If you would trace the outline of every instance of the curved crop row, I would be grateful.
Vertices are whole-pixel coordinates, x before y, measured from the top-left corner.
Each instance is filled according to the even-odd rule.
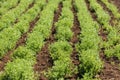
[[[77,12],[79,23],[80,21],[81,30],[80,41],[82,41],[78,44],[76,46],[78,50],[79,54],[80,65],[79,66],[79,73],[82,78],[82,80],[93,80],[93,77],[100,71],[102,67],[102,63],[99,57],[99,49],[98,45],[100,42],[100,37],[98,35],[98,31],[99,27],[97,23],[93,21],[93,20],[87,8],[84,0],[75,0],[75,5],[78,12],[78,14]],[[80,4],[82,5],[79,5]]]
[[[45,4],[45,1],[41,1],[39,2],[37,1],[34,6],[34,7],[30,9],[25,13],[27,14],[25,14],[20,17],[21,18],[19,22],[12,27],[7,28],[3,30],[0,34],[0,57],[1,59],[3,55],[8,51],[14,48],[16,44],[16,43],[23,33],[27,32],[29,28],[30,24],[29,26],[29,23],[34,20]]]
[[[102,28],[107,31],[105,32],[107,35],[107,41],[104,41],[102,45],[103,48],[105,48],[105,55],[108,57],[114,57],[112,56],[119,57],[120,59],[119,53],[114,51],[111,52],[110,48],[111,50],[111,47],[113,47],[118,44],[120,43],[120,41],[119,43],[120,37],[118,32],[119,31],[114,28],[116,27],[111,27],[113,26],[109,25],[110,17],[103,9],[97,2],[96,0],[89,0],[91,8],[92,11],[93,9],[96,13],[97,19],[100,23],[101,26],[102,24]],[[116,50],[115,48],[114,50]],[[118,49],[117,51],[119,51]]]
[[[52,25],[52,21],[54,16],[54,12],[57,8],[58,4],[59,4],[60,0],[55,0],[57,1],[52,0],[48,2],[47,7],[46,5],[44,9],[41,13],[41,17],[39,21],[37,23],[33,31],[31,32],[33,33],[29,33],[26,43],[26,45],[25,46],[21,46],[15,50],[11,56],[12,56],[12,58],[13,62],[11,62],[7,63],[6,67],[5,68],[5,72],[3,73],[2,80],[6,79],[15,80],[38,80],[38,77],[35,73],[34,75],[33,67],[31,67],[35,64],[36,60],[35,62],[35,56],[38,50],[40,50],[44,43],[45,38],[46,38],[48,37],[44,37],[45,33],[45,31],[43,34],[43,31],[40,31],[42,27],[47,27],[47,30],[49,27],[49,32],[50,32]],[[44,24],[47,22],[49,24]],[[51,33],[47,34],[50,35],[50,34]],[[42,0],[44,1],[46,0]],[[42,2],[41,0],[40,2]],[[40,4],[39,6],[41,6]]]
[[[0,17],[10,9],[16,6],[20,0],[10,0],[6,1],[1,4],[0,11]]]
[[[5,28],[12,26],[17,18],[21,16],[20,14],[24,12],[28,7],[29,4],[33,2],[33,0],[21,0],[18,6],[15,8],[9,11],[1,17],[0,22],[0,31],[4,29]]]
[[[115,17],[116,18],[119,20],[120,19],[120,15],[119,11],[115,5],[111,3],[108,2],[108,0],[101,0],[107,7],[108,8],[111,10]]]
[[[72,63],[70,56],[73,50],[72,47],[69,42],[66,41],[70,41],[71,37],[72,39],[73,33],[71,30],[71,29],[73,25],[73,21],[74,17],[72,12],[71,9],[71,0],[67,1],[69,0],[64,0],[63,2],[63,6],[61,15],[58,21],[55,25],[56,29],[56,33],[55,36],[56,42],[53,43],[49,46],[50,54],[54,62],[52,68],[51,68],[46,72],[46,76],[47,76],[49,80],[56,80],[54,79],[60,80],[64,80],[65,77],[70,77],[75,73],[77,73],[77,67],[73,66],[75,65],[73,64]]]

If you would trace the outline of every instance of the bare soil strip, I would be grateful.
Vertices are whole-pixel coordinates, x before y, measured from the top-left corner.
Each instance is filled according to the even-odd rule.
[[[39,19],[39,13],[34,20],[29,23],[30,27],[29,25],[29,30],[21,36],[17,42],[16,41],[16,45],[15,48],[14,48],[6,53],[0,61],[0,71],[3,71],[5,66],[8,61],[12,61],[11,58],[10,54],[11,55],[19,46],[25,45],[26,40],[28,33],[30,33],[33,29],[35,25],[35,24]]]
[[[77,10],[76,12],[75,8],[73,4],[74,2],[72,0],[72,11],[74,15],[74,21],[73,25],[72,30],[74,34],[73,37],[72,37],[70,42],[74,45],[72,45],[73,47],[73,54],[71,55],[73,63],[75,64],[73,65],[79,65],[79,60],[78,55],[79,55],[77,51],[76,52],[75,44],[79,42],[80,42],[78,38],[78,37],[80,34],[81,28],[80,30],[80,25],[77,15]]]
[[[104,54],[104,49],[101,49],[100,53],[100,57],[101,59],[104,63],[104,65],[102,66],[104,66],[102,70],[98,75],[99,78],[103,80],[119,80],[120,78],[120,74],[119,65],[118,65],[120,62],[120,61],[117,60],[117,58],[113,58],[107,59],[105,55]],[[103,41],[107,41],[107,34],[105,34],[103,29],[101,28],[103,27],[100,27],[99,35],[102,39]],[[97,19],[96,14],[95,16],[95,12],[92,12],[90,9],[90,5],[88,1],[89,0],[86,0],[86,2],[88,9],[90,12],[94,20],[98,22]],[[103,25],[99,25],[101,26]]]
[[[42,48],[40,52],[39,50],[37,57],[36,55],[36,60],[37,62],[34,66],[34,71],[39,73],[40,75],[40,80],[47,80],[43,73],[41,72],[44,71],[53,66],[53,61],[51,57],[50,56],[49,49],[48,49],[50,44],[54,43],[56,41],[54,37],[54,36],[56,33],[55,24],[58,20],[61,15],[63,5],[62,7],[62,3],[61,2],[58,6],[58,10],[56,11],[55,11],[54,15],[53,24],[51,29],[51,33],[49,38],[45,40],[47,41],[46,42]]]
[[[99,75],[100,79],[105,80],[120,80],[120,65],[119,67],[120,61],[116,58],[115,57],[108,59],[107,60],[105,54],[104,56],[104,51],[101,50],[100,55],[101,58],[104,62],[104,66],[100,74]]]

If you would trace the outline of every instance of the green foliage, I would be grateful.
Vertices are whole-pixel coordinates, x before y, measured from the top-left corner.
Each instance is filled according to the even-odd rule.
[[[73,35],[73,33],[70,28],[60,27],[58,28],[57,29],[57,34],[56,32],[55,38],[58,40],[62,40],[65,41],[63,40],[69,41]]]
[[[9,27],[13,25],[15,20],[19,17],[22,12],[27,8],[30,3],[32,3],[33,0],[27,0],[29,1],[23,0],[21,0],[20,3],[16,8],[9,11],[1,17],[0,24],[0,30],[4,30],[2,29]],[[14,2],[17,0],[9,0]],[[10,3],[9,2],[9,4],[10,4]]]
[[[90,0],[89,3],[90,1],[91,9],[93,9],[95,11],[97,18],[97,19],[103,26],[102,27],[105,33],[107,33],[107,42],[102,42],[101,46],[104,48],[105,48],[105,55],[110,58],[111,57],[118,57],[119,59],[119,51],[118,46],[119,48],[118,44],[120,43],[120,37],[118,31],[114,26],[113,28],[110,24],[109,26],[110,17],[104,10],[100,5],[100,4],[97,3],[97,0]],[[118,11],[115,6],[108,2],[108,0],[102,0],[102,1],[107,7],[108,8],[112,11],[116,18],[117,19],[119,20],[120,14],[118,16]]]
[[[100,4],[98,4],[96,0],[89,0],[91,9],[95,11],[97,16],[98,21],[102,24],[108,24],[110,19],[110,17],[107,12],[104,11]]]
[[[35,61],[35,52],[31,51],[31,50],[26,48],[26,47],[21,46],[15,50],[11,56],[12,56],[12,60],[19,59],[23,59],[33,62]]]
[[[112,48],[109,48],[105,50],[105,54],[108,58],[113,57],[117,57],[120,61],[120,44],[117,45]]]
[[[59,42],[55,42],[55,43],[50,45],[49,50],[50,48],[50,52],[52,59],[56,60],[57,59],[64,58],[62,57],[66,58],[64,57],[70,57],[71,51],[72,53],[72,48],[68,42],[64,41],[57,41]]]
[[[69,17],[65,17],[61,16],[59,21],[55,24],[56,26],[56,28],[62,27],[67,28],[71,28],[73,26],[73,22],[72,19],[67,18]],[[67,16],[68,16],[68,15],[67,14]],[[66,21],[67,21],[67,22],[66,23]]]
[[[11,9],[11,8],[16,6],[19,0],[8,0],[4,2],[1,2],[0,10],[0,14],[1,16],[5,13],[10,9]],[[2,0],[0,0],[0,1],[1,1]]]
[[[9,29],[5,29],[1,32],[0,37],[0,58],[9,50],[10,50],[15,47],[15,45],[17,41],[21,35],[21,33],[17,30],[13,28],[7,28]],[[9,34],[9,35],[8,36],[8,34]]]
[[[73,26],[73,14],[71,10],[70,9],[71,5],[71,1],[63,1],[63,5],[64,7],[62,8],[62,12],[58,22],[55,24],[56,28],[56,33],[55,37],[57,41],[57,42],[54,43],[50,45],[49,50],[50,50],[50,54],[52,58],[54,61],[54,66],[46,72],[45,73],[45,74],[48,78],[50,80],[56,80],[54,79],[60,80],[64,80],[64,77],[68,76],[66,77],[68,77],[72,75],[73,74],[77,73],[77,67],[75,67],[72,63],[70,57],[71,52],[72,54],[72,49],[71,45],[66,41],[70,40],[73,34],[70,28]]]
[[[100,71],[102,67],[102,63],[99,57],[99,56],[100,55],[95,53],[99,53],[94,50],[85,50],[87,51],[82,51],[81,55],[80,56],[82,57],[79,58],[81,62],[80,67],[80,69],[79,70],[81,75],[84,76],[84,74],[87,74],[85,73],[90,74],[88,75],[92,77],[93,76]]]
[[[73,14],[71,10],[70,11],[71,5],[71,1],[63,1],[63,6],[65,7],[62,8],[62,12],[58,22],[55,24],[56,28],[56,33],[55,37],[57,40],[64,41],[68,41],[72,38],[73,34],[73,31],[72,33],[71,29],[73,26],[73,21],[74,17],[73,19]]]
[[[25,13],[27,14],[23,14],[19,19],[21,20],[25,20],[29,22],[31,22],[34,18],[35,20],[35,18],[40,10],[39,9],[38,5],[34,5],[34,7],[30,9]]]
[[[40,35],[42,35],[44,39],[49,38],[51,32],[49,27],[45,25],[38,25],[38,27],[37,25],[35,29],[34,27],[34,31],[36,31],[40,32]]]
[[[67,58],[62,59],[64,58],[61,59],[54,62],[54,67],[53,65],[52,69],[51,69],[46,73],[46,77],[47,76],[49,80],[56,80],[54,79],[60,80],[64,80],[64,77],[68,76],[67,77],[72,75],[73,74],[77,73],[77,67],[73,67],[75,66],[70,62],[71,60]]]
[[[29,26],[29,22],[24,20],[21,21],[17,24],[14,25],[15,28],[19,30],[22,34],[26,32],[27,32],[29,27],[27,26]]]
[[[8,12],[8,13],[2,16],[0,22],[0,31],[1,29],[0,36],[0,48],[1,46],[0,51],[0,58],[9,50],[13,49],[15,47],[16,43],[22,34],[28,31],[29,26],[29,22],[31,22],[37,15],[40,10],[39,8],[41,7],[37,6],[40,4],[33,4],[35,5],[26,12],[26,13],[21,16],[21,18],[19,17],[22,11],[23,13],[24,9],[26,9],[30,3],[32,3],[33,0],[24,1],[26,0],[21,0],[20,4],[14,9],[13,9],[9,11]],[[14,22],[17,18],[18,20],[18,24],[17,22],[13,27]],[[20,19],[22,20],[19,21],[19,19]],[[13,25],[12,26],[12,27],[9,26]],[[7,28],[8,27],[10,28]]]
[[[5,66],[5,70],[2,77],[2,80],[35,80],[34,75],[34,73],[31,62],[29,61],[27,61],[23,59],[17,59],[12,62],[7,63],[6,68]]]
[[[28,35],[28,38],[26,42],[26,46],[27,48],[32,50],[36,52],[40,50],[42,47],[44,38],[43,40],[43,38],[40,34],[40,33],[36,31],[37,32],[34,32]]]
[[[100,72],[101,69],[103,64],[102,63],[99,56],[99,48],[98,44],[99,44],[101,39],[99,38],[98,33],[99,29],[99,25],[95,22],[93,20],[87,8],[86,4],[84,0],[76,0],[75,3],[76,6],[78,10],[77,9],[78,13],[78,20],[80,21],[81,29],[81,34],[79,39],[82,41],[76,45],[77,50],[79,53],[79,59],[81,63],[80,64],[78,70],[79,68],[79,72],[80,74],[83,78],[80,80],[94,80],[93,77],[99,72]],[[96,6],[97,4],[93,4],[92,2],[92,1],[95,2],[94,0],[89,0],[93,5],[91,6]],[[96,11],[98,7],[99,9],[99,6],[95,7],[92,8],[95,8]],[[105,19],[106,22],[109,19]],[[101,21],[102,23],[102,19],[100,16]],[[79,6],[80,3],[82,7]]]
[[[107,1],[109,0],[101,0],[107,7],[107,8],[111,10],[115,17],[115,18],[120,19],[120,16],[119,11],[115,5],[109,2]]]
[[[88,73],[85,73],[85,74],[82,79],[79,80],[100,80],[102,79],[96,78],[93,79]]]
[[[81,49],[78,50],[83,50],[92,49],[96,49],[97,51],[98,47],[98,44],[95,44],[101,42],[100,41],[100,39],[96,33],[92,33],[93,32],[95,31],[94,28],[92,29],[88,29],[91,31],[89,32],[90,31],[81,32],[82,34],[80,36],[81,40],[81,44],[77,46]],[[97,43],[95,43],[95,42],[96,42]],[[91,33],[90,33],[90,32],[91,32]]]
[[[51,69],[50,68],[46,74],[47,77],[51,80],[57,79],[58,80],[65,79],[63,78],[67,76],[68,77],[72,75],[72,74],[76,74],[77,72],[77,67],[75,67],[72,63],[70,57],[71,52],[72,54],[72,48],[68,42],[64,41],[65,42],[61,41],[57,41],[59,42],[55,42],[54,44],[50,45],[50,52],[51,56],[54,61],[54,65]]]

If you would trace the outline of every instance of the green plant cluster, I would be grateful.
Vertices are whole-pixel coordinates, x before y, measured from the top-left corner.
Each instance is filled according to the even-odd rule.
[[[54,65],[51,69],[50,68],[46,74],[46,76],[47,76],[49,80],[56,80],[54,79],[60,80],[64,80],[65,77],[69,77],[73,74],[77,73],[77,67],[74,66],[74,64],[72,64],[72,62],[70,58],[70,56],[72,52],[73,49],[72,48],[70,44],[66,41],[58,41],[50,45],[49,49],[50,51],[51,56],[54,61]]]
[[[0,34],[0,58],[2,58],[5,53],[10,50],[13,49],[16,44],[17,40],[20,38],[21,34],[22,33],[18,32],[20,31],[14,28],[7,28],[9,29],[4,29]],[[8,36],[8,34],[9,34],[9,35]]]
[[[73,18],[74,20],[73,16],[74,17],[72,12],[71,9],[71,2],[69,1],[64,1],[63,7],[64,6],[62,9],[62,12],[58,22],[56,24],[56,33],[55,37],[56,39],[61,41],[61,40],[65,41],[63,40],[68,41],[69,41],[73,35],[73,31],[72,33],[71,29],[73,26]]]
[[[16,5],[17,7],[17,5],[20,0],[8,0],[6,1],[2,3],[1,2],[0,11],[0,17],[5,13],[12,8],[14,8]]]
[[[97,3],[97,0],[89,0],[90,4],[91,11],[95,11],[97,16],[97,21],[98,19],[99,23],[104,25],[105,24],[109,24],[110,17],[108,13],[104,11],[101,5]],[[101,14],[101,15],[100,16],[100,14]]]
[[[107,7],[107,8],[111,10],[115,17],[116,18],[119,20],[120,20],[120,15],[119,11],[115,5],[111,3],[108,2],[108,0],[101,0]]]
[[[72,47],[68,41],[70,41],[71,37],[72,39],[73,34],[71,30],[71,29],[73,25],[73,21],[74,17],[71,9],[71,1],[73,0],[65,0],[63,1],[62,2],[63,6],[61,16],[60,16],[58,21],[55,25],[56,29],[56,32],[55,37],[57,41],[56,42],[51,44],[49,48],[51,56],[54,62],[54,64],[52,68],[48,70],[45,74],[48,78],[50,80],[64,80],[65,77],[69,77],[73,75],[71,74],[76,74],[77,72],[77,67],[74,66],[70,57],[73,50]]]
[[[3,74],[2,75],[1,77],[0,75],[0,80],[35,80],[34,74],[31,62],[28,61],[23,59],[16,59],[12,62],[8,62],[5,68],[5,70]]]
[[[35,57],[34,57],[36,53],[33,51],[23,46],[20,46],[20,47],[16,49],[13,53],[14,54],[11,54],[12,59],[13,61],[17,59],[24,59],[30,61],[30,62],[35,61]]]
[[[120,41],[120,37],[118,31],[115,27],[113,27],[109,24],[110,18],[108,17],[110,17],[103,9],[100,5],[101,4],[98,4],[96,0],[90,0],[89,3],[90,1],[91,9],[95,11],[97,18],[97,20],[101,23],[99,24],[103,26],[102,27],[105,31],[103,32],[106,32],[107,36],[107,41],[105,41],[101,43],[101,47],[105,48],[105,55],[108,57],[118,57],[119,59],[120,56],[118,55],[119,53],[119,49],[118,51],[117,45],[119,45]],[[105,0],[104,1],[107,6],[109,4],[110,6],[109,2],[108,4]],[[106,20],[102,22],[100,19],[100,18]],[[112,49],[113,52],[111,52]],[[115,54],[113,53],[116,52]],[[113,47],[114,45],[114,49]],[[117,49],[117,53],[116,51]]]
[[[29,4],[33,2],[33,0],[27,0],[29,1],[25,0],[21,0],[18,6],[15,8],[9,11],[5,14],[1,16],[0,23],[0,31],[1,31],[5,28],[12,26],[13,26],[14,23],[16,19],[20,16],[21,16],[22,13],[28,8]],[[10,0],[10,1],[11,1],[12,0]]]
[[[98,24],[94,21],[93,20],[87,8],[86,4],[84,0],[76,0],[74,5],[75,5],[78,12],[77,13],[78,19],[80,23],[81,30],[80,39],[81,42],[76,45],[77,50],[78,48],[79,55],[79,59],[81,63],[80,62],[79,68],[79,72],[82,77],[83,77],[82,80],[84,80],[88,79],[93,80],[93,77],[100,71],[102,67],[102,63],[99,57],[99,49],[98,45],[100,41],[100,37],[98,36],[98,32],[99,28]],[[81,4],[81,6],[78,5]]]

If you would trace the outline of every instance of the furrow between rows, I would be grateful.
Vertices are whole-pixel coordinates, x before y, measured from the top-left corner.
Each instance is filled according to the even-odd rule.
[[[51,33],[48,39],[45,40],[45,43],[42,48],[38,53],[36,57],[36,61],[38,62],[34,65],[34,70],[40,74],[41,76],[40,75],[40,80],[46,80],[46,78],[42,72],[42,71],[46,71],[47,69],[52,67],[53,65],[53,61],[50,55],[49,49],[49,45],[51,45],[54,41],[55,43],[55,39],[54,36],[56,31],[55,28],[55,24],[58,20],[59,16],[60,17],[62,10],[62,3],[59,3],[57,10],[54,12],[53,25],[52,23]]]

